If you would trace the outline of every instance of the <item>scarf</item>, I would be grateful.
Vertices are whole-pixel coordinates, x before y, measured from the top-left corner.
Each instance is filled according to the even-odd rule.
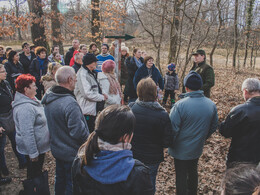
[[[140,57],[138,61],[136,57],[134,57],[135,62],[138,68],[140,68],[143,64],[140,59]]]
[[[108,78],[110,85],[109,90],[109,94],[115,94],[115,95],[119,93],[119,94],[121,98],[122,94],[119,82],[118,82],[114,73],[105,73],[104,71],[104,73]]]

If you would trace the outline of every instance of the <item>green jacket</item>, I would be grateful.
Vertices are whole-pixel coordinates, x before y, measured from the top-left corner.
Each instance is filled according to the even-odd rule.
[[[201,76],[203,81],[203,85],[201,89],[202,90],[204,91],[204,95],[209,98],[210,98],[210,91],[211,87],[213,87],[215,83],[215,76],[213,68],[204,61],[205,62],[199,63],[197,66],[194,62],[194,64],[191,70],[193,70],[197,72]]]

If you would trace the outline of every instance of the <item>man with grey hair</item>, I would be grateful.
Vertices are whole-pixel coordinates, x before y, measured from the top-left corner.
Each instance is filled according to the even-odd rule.
[[[77,74],[78,71],[81,67],[83,63],[83,60],[82,62],[84,55],[84,54],[80,52],[81,53],[76,53],[74,56],[75,62],[73,66],[72,66]]]
[[[224,137],[228,138],[232,138],[231,144],[227,158],[227,167],[230,168],[236,162],[246,162],[258,164],[260,161],[260,143],[259,145],[260,136],[260,83],[259,79],[253,78],[248,78],[243,82],[242,87],[243,97],[246,102],[235,107],[231,110],[227,117],[225,121],[221,123],[219,131]]]
[[[72,58],[75,51],[78,50],[79,50],[80,43],[78,39],[74,39],[72,42],[72,47],[70,47],[65,56],[65,65],[69,65],[70,63],[71,58]]]
[[[77,102],[73,92],[75,87],[76,80],[76,76],[75,72],[73,68],[68,66],[63,66],[56,71],[55,78],[58,85],[54,86],[49,90],[46,93],[42,100],[42,104],[44,105],[45,113],[47,120],[51,138],[50,145],[51,143],[51,151],[56,160],[55,192],[55,194],[72,194],[72,186],[71,169],[73,161],[76,156],[78,150],[81,145],[86,141],[89,134],[88,126],[80,108]]]

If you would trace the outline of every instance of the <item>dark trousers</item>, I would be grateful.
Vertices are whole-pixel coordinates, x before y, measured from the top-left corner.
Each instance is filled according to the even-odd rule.
[[[26,162],[25,156],[21,154],[17,151],[16,146],[15,136],[16,132],[15,131],[8,134],[2,134],[2,136],[0,138],[0,168],[1,170],[7,167],[6,164],[5,157],[5,153],[4,149],[6,144],[6,137],[7,135],[11,143],[12,148],[18,160],[20,166],[24,165]]]
[[[72,178],[71,173],[72,163],[74,162],[68,162],[57,159],[56,160],[56,167],[55,184],[55,195],[71,195],[73,194],[72,185]]]
[[[198,178],[198,174],[197,169],[198,159],[190,160],[182,160],[174,159],[175,168],[176,176],[176,189],[177,195],[197,195]]]
[[[95,124],[96,116],[86,115],[84,115],[89,129],[89,132],[92,133],[95,129]]]
[[[27,162],[27,179],[31,179],[41,175],[42,173],[42,169],[44,161],[45,153],[44,154],[40,154],[38,157],[38,161],[34,162],[31,161],[29,157],[29,155],[25,155]]]
[[[45,93],[44,88],[45,87],[41,84],[38,84],[37,87],[36,94],[37,92],[36,97],[38,100],[41,100],[44,93]]]
[[[170,95],[171,101],[171,103],[175,103],[175,95],[174,90],[165,90],[163,101],[165,104],[167,100],[169,95]]]
[[[153,188],[153,194],[155,194],[156,190],[156,178],[158,170],[160,163],[155,163],[157,164],[149,164],[151,165],[146,164],[147,168],[148,166],[150,170],[150,177],[152,182]]]

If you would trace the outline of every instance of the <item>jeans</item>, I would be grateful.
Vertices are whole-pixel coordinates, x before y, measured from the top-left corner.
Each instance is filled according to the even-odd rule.
[[[72,163],[74,162],[67,162],[60,160],[56,159],[56,167],[55,184],[55,195],[71,195],[73,194],[72,183],[72,177],[71,173]]]
[[[153,194],[155,194],[156,190],[156,179],[158,168],[160,164],[161,163],[155,163],[157,164],[153,164],[147,165],[146,163],[147,168],[148,166],[150,170],[150,177],[152,182],[153,188]]]
[[[27,162],[27,179],[31,179],[39,176],[42,174],[42,169],[44,161],[45,153],[44,154],[40,154],[38,157],[38,161],[32,162],[30,159],[29,155],[25,155]]]
[[[4,134],[4,132],[0,138],[0,167],[1,171],[2,169],[7,167],[6,165],[4,149],[6,144],[6,137],[7,135],[11,143],[12,148],[18,160],[19,164],[20,165],[24,165],[26,162],[25,156],[19,153],[16,148],[16,144],[15,137],[16,133],[15,131],[8,134]]]
[[[197,195],[198,178],[198,174],[197,169],[198,159],[188,160],[182,160],[174,159],[175,168],[176,176],[176,187],[177,195]]]

